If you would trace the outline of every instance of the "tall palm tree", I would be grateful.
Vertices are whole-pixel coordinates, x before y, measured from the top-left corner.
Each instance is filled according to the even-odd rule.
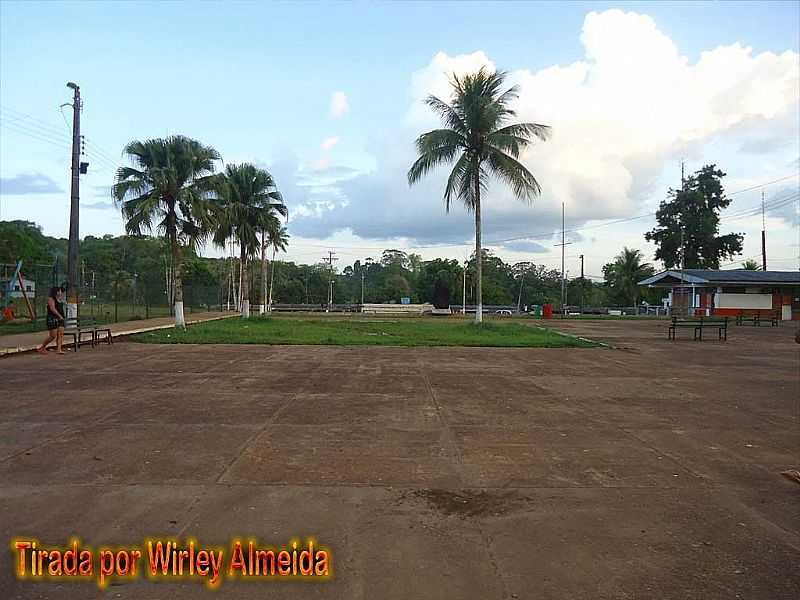
[[[137,236],[154,230],[164,236],[171,252],[175,323],[179,327],[185,327],[182,280],[183,248],[188,247],[193,249],[203,240],[209,218],[207,201],[214,182],[215,161],[221,158],[216,150],[184,136],[177,135],[166,138],[130,142],[122,152],[134,165],[130,167],[122,167],[117,170],[112,195],[125,220],[126,233]]]
[[[613,263],[606,264],[603,268],[606,284],[617,291],[626,301],[630,300],[632,306],[636,306],[639,298],[639,289],[638,282],[654,274],[652,265],[642,262],[643,257],[641,251],[624,247],[621,253],[616,256]]]
[[[271,264],[268,303],[268,312],[272,310],[273,289],[275,268],[275,255],[278,250],[285,251],[288,245],[289,237],[286,227],[277,222],[277,227],[274,226],[266,230],[267,234],[267,244],[272,246],[273,251]]]
[[[501,91],[506,75],[502,72],[491,73],[482,68],[475,73],[460,77],[454,74],[451,79],[452,95],[450,104],[432,95],[426,99],[426,104],[440,115],[445,127],[422,134],[415,142],[419,156],[407,173],[409,185],[413,185],[435,167],[456,162],[446,184],[444,199],[447,212],[453,198],[460,200],[475,216],[476,296],[476,323],[482,322],[482,301],[481,194],[487,189],[489,176],[493,175],[510,186],[515,196],[522,201],[530,202],[541,193],[540,185],[526,167],[518,161],[521,153],[537,138],[545,140],[549,137],[550,127],[534,123],[506,124],[516,113],[509,105],[518,95],[517,86]]]
[[[217,180],[217,200],[214,211],[213,240],[217,246],[224,248],[228,239],[234,239],[240,250],[241,288],[240,292],[242,317],[249,318],[249,278],[248,269],[250,259],[255,256],[261,244],[259,237],[260,233],[267,229],[275,219],[275,214],[288,215],[281,193],[277,191],[274,179],[270,173],[251,164],[228,164],[224,172]]]

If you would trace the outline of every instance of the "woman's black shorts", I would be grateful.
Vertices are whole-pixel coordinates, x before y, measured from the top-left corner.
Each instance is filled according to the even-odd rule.
[[[58,318],[57,316],[52,314],[48,314],[46,319],[47,329],[50,330],[56,329],[64,326],[63,320]]]

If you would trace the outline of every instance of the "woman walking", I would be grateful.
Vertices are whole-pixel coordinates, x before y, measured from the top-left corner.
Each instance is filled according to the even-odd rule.
[[[46,347],[51,341],[56,340],[58,354],[65,354],[62,348],[64,333],[64,321],[63,288],[57,287],[52,287],[47,302],[47,314],[46,321],[48,332],[48,336],[37,351],[43,354],[47,353]]]

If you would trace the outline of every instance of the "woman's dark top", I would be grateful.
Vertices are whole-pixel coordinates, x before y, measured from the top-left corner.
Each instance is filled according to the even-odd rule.
[[[47,325],[48,330],[56,329],[64,326],[64,321],[53,311],[48,302],[48,311],[46,319]],[[64,314],[64,304],[54,300],[54,304],[57,311],[63,316]]]

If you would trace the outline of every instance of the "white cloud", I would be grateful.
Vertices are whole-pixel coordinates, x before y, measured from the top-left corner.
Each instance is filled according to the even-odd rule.
[[[321,150],[328,151],[338,144],[339,138],[335,136],[325,138],[321,144]]]
[[[330,105],[330,109],[331,115],[338,118],[348,111],[349,107],[347,97],[345,93],[341,91],[337,91],[332,94]]]
[[[648,16],[616,10],[587,14],[580,37],[585,50],[583,60],[533,71],[522,69],[509,73],[509,83],[520,86],[517,120],[551,124],[554,136],[547,143],[538,143],[521,158],[542,183],[543,196],[530,207],[518,202],[504,185],[493,182],[485,198],[485,239],[493,240],[539,232],[560,226],[560,202],[566,202],[569,227],[592,219],[615,218],[650,211],[665,192],[659,179],[666,164],[676,164],[681,157],[701,157],[704,146],[723,139],[726,157],[747,148],[766,152],[765,159],[783,160],[786,153],[798,154],[799,54],[792,52],[754,54],[752,49],[739,43],[704,51],[695,63],[690,62]],[[469,239],[472,234],[471,218],[456,207],[448,216],[439,202],[447,173],[444,168],[409,190],[404,174],[414,158],[412,142],[422,132],[439,125],[436,117],[421,101],[428,93],[449,98],[448,74],[497,67],[483,51],[457,56],[437,53],[428,65],[410,76],[410,104],[401,128],[378,133],[373,148],[378,170],[344,181],[339,186],[350,202],[346,210],[338,209],[314,219],[299,219],[296,225],[311,234],[324,237],[335,231],[350,228],[355,235],[372,238],[407,237],[426,243]],[[783,140],[770,155],[764,139]],[[734,179],[739,178],[728,163],[720,165]],[[402,141],[388,148],[382,141],[391,137]]]

